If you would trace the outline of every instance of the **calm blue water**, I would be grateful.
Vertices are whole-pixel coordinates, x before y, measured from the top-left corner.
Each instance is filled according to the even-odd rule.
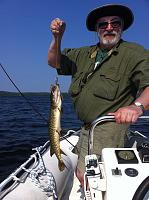
[[[47,122],[42,119],[21,96],[11,96],[5,97],[1,96],[0,99],[0,182],[5,178],[18,166],[27,159],[31,152],[34,147],[42,145],[48,140],[48,129]],[[70,129],[68,128],[77,129],[80,127],[80,123],[75,116],[72,104],[70,99],[67,95],[63,101],[62,126],[63,129]],[[49,102],[49,96],[32,96],[28,97],[30,102],[42,115],[46,119],[48,120],[50,103]]]
[[[21,96],[1,96],[0,99],[0,182],[3,180],[14,170],[27,159],[32,152],[32,148],[42,145],[48,140],[48,131],[47,122],[42,119],[27,103]],[[68,96],[64,96],[63,103],[62,126],[63,129],[78,129],[81,125],[80,121],[77,118],[74,111],[71,100]],[[49,96],[31,96],[26,98],[30,99],[29,100],[43,117],[46,119],[48,119],[50,105],[49,100]],[[144,134],[149,136],[149,125],[148,121],[140,120],[139,123],[132,126],[132,129],[141,131]],[[149,112],[145,114],[149,114]]]

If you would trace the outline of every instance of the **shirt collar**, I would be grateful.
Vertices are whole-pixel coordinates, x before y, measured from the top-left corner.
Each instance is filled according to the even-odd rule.
[[[89,55],[91,56],[88,56],[92,59],[96,57],[97,53],[100,49],[99,45],[100,47],[100,43],[95,44],[97,45],[92,46],[92,47],[89,51]],[[118,48],[121,42],[122,44],[123,40],[121,38],[120,41],[110,50],[109,50],[107,54],[108,54],[108,56],[115,52],[116,53],[118,53]]]

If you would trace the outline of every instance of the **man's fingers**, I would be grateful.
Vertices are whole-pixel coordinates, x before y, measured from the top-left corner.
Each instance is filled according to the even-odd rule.
[[[50,25],[50,29],[53,34],[58,36],[59,34],[60,38],[63,34],[65,30],[66,25],[64,21],[58,18],[57,18],[53,20],[52,21]]]
[[[114,115],[115,117],[115,113],[108,113],[108,115]]]

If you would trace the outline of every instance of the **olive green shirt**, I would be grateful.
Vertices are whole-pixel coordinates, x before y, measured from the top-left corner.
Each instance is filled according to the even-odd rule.
[[[72,49],[66,49],[62,52],[61,61],[61,67],[58,71],[59,74],[64,75],[72,75],[72,82],[69,91],[73,100],[77,115],[78,115],[79,119],[87,123],[91,122],[98,117],[114,111],[123,106],[130,105],[134,100],[139,93],[147,86],[149,86],[149,51],[145,50],[142,46],[132,43],[121,40],[118,45],[105,54],[107,55],[102,58],[95,69],[96,57],[97,53],[99,49],[98,45],[78,48]]]

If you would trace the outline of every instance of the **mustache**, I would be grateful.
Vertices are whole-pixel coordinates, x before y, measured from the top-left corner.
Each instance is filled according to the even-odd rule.
[[[102,35],[104,36],[111,35],[115,36],[119,34],[118,32],[111,30],[113,31],[107,31]]]

